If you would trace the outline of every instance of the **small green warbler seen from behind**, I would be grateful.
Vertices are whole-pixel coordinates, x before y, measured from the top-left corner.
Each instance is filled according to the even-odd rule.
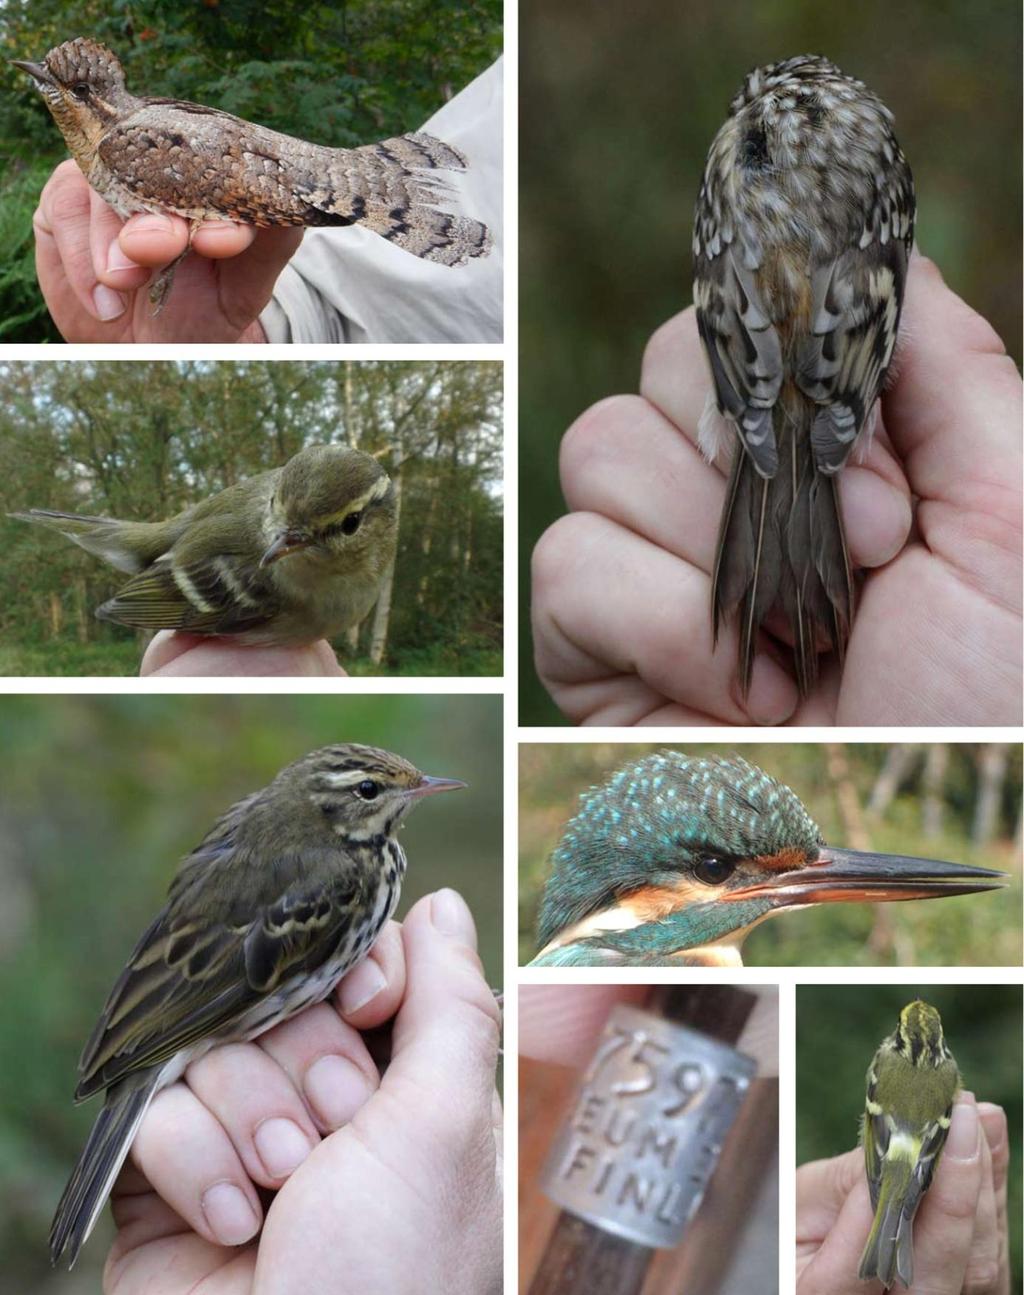
[[[954,1099],[961,1086],[957,1064],[945,1044],[940,1014],[926,1002],[916,1000],[903,1007],[896,1031],[882,1042],[868,1070],[866,1106],[862,1127],[866,1172],[875,1215],[858,1271],[861,1279],[877,1278],[888,1290],[898,1280],[909,1288],[913,1279],[912,1225],[920,1201],[929,1187],[950,1127]]]

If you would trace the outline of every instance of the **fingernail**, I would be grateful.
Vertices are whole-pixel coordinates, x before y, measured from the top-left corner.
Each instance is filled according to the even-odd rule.
[[[745,707],[749,716],[756,724],[771,725],[779,724],[790,717],[798,702],[798,693],[795,683],[778,664],[762,652],[756,656],[752,666],[750,687],[745,703]]]
[[[979,1151],[979,1120],[976,1106],[971,1102],[957,1102],[954,1107],[946,1147],[945,1154],[957,1160],[966,1161],[975,1158]]]
[[[106,322],[114,319],[124,313],[127,302],[124,296],[103,284],[98,284],[92,294],[93,305],[100,320]]]
[[[471,914],[463,898],[455,891],[449,888],[438,890],[431,898],[431,920],[436,930],[447,936],[455,938],[468,945],[475,946],[475,930]]]
[[[306,1072],[304,1083],[306,1098],[324,1125],[329,1128],[337,1128],[347,1124],[371,1094],[372,1089],[366,1075],[352,1062],[336,1053],[319,1058]]]
[[[116,238],[111,244],[108,252],[106,269],[108,273],[128,269],[135,269],[139,268],[138,264],[126,255]]]
[[[270,1118],[260,1124],[254,1133],[254,1145],[268,1175],[275,1179],[286,1178],[303,1162],[312,1149],[308,1137],[294,1121],[284,1118]]]
[[[258,1220],[247,1198],[239,1188],[230,1183],[222,1182],[211,1187],[203,1195],[201,1205],[204,1216],[211,1231],[219,1243],[226,1246],[237,1246],[251,1239],[258,1229]]]
[[[169,217],[156,214],[147,214],[136,218],[131,227],[131,233],[162,234],[170,234],[174,232],[175,226]]]
[[[386,986],[386,978],[376,962],[368,957],[343,979],[339,988],[339,1004],[343,1014],[352,1014],[369,1002]]]

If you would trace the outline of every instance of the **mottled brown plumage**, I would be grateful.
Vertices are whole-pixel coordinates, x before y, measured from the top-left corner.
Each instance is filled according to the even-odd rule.
[[[711,145],[696,209],[694,235],[694,294],[699,330],[713,382],[708,414],[701,422],[701,445],[711,456],[718,449],[714,409],[735,428],[734,458],[712,575],[713,632],[735,612],[738,621],[740,681],[748,689],[758,632],[774,606],[781,609],[793,635],[795,674],[802,694],[813,690],[824,639],[841,658],[853,618],[854,590],[837,493],[837,477],[860,434],[869,428],[894,350],[914,229],[915,202],[911,172],[892,130],[892,114],[867,87],[819,56],[800,56],[752,70],[730,105],[729,115]]]
[[[17,60],[15,65],[32,74],[75,159],[92,188],[123,217],[140,212],[173,212],[191,221],[193,232],[203,220],[230,220],[261,226],[311,226],[360,224],[418,257],[455,267],[490,251],[490,233],[481,222],[440,209],[450,201],[450,188],[435,172],[465,170],[467,161],[456,149],[426,134],[410,134],[354,149],[331,148],[291,137],[212,108],[173,99],[136,97],[126,89],[123,68],[114,53],[91,39],[79,38],[50,49],[42,65]],[[159,308],[170,286],[168,271],[154,288],[154,304]]]

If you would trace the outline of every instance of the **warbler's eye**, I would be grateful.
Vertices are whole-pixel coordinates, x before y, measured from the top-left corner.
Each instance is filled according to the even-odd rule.
[[[355,788],[357,795],[362,799],[369,801],[375,800],[381,789],[379,784],[375,781],[371,779],[365,779],[358,784]]]
[[[719,885],[726,881],[732,874],[736,866],[734,861],[710,855],[705,855],[699,859],[694,871],[697,878],[705,884],[714,885]]]
[[[72,85],[72,92],[75,97],[81,100],[87,99],[90,94],[90,87],[88,83],[80,82]]]
[[[344,534],[351,535],[357,532],[360,526],[362,519],[362,513],[357,511],[352,513],[345,517],[341,524],[341,529]]]

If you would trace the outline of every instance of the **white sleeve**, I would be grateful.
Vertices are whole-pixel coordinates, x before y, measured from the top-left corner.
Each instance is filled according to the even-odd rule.
[[[495,243],[490,254],[460,267],[448,267],[418,259],[359,226],[306,229],[302,244],[275,284],[272,300],[259,318],[270,342],[303,343],[346,342],[500,342],[502,338],[502,59],[498,60],[429,119],[421,129],[458,148],[468,159],[467,171],[449,178],[459,195],[459,211],[489,225]]]

